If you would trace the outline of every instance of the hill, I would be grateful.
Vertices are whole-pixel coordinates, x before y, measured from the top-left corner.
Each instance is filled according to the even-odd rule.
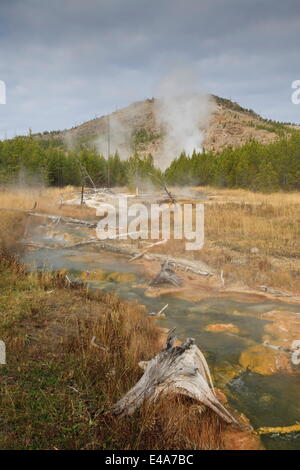
[[[143,155],[150,153],[154,155],[159,154],[164,138],[164,127],[157,122],[155,108],[157,101],[153,98],[137,102],[114,112],[107,116],[102,116],[86,122],[73,128],[60,132],[44,133],[42,138],[62,138],[71,146],[77,142],[89,144],[95,144],[99,151],[106,155],[109,140],[111,154],[117,150],[121,155],[128,157],[134,150]],[[282,123],[264,119],[252,110],[247,109],[230,100],[211,95],[210,100],[213,105],[213,110],[208,121],[198,126],[204,137],[203,144],[206,150],[218,152],[229,146],[238,147],[251,140],[255,140],[260,143],[265,144],[273,142],[279,137],[285,134],[289,134],[292,127],[300,130],[300,126],[293,126],[289,123]]]

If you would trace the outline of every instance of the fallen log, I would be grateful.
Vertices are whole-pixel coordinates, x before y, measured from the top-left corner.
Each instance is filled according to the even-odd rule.
[[[91,228],[95,228],[98,224],[94,222],[85,221],[80,219],[76,219],[69,217],[41,213],[39,213],[31,211],[27,211],[27,214],[31,216],[42,217],[47,218],[53,220],[58,220],[62,222],[75,224],[79,225],[83,225]]]
[[[194,343],[195,339],[189,338],[180,346],[174,346],[174,342],[176,338],[174,334],[175,327],[169,333],[164,349],[150,361],[140,363],[140,366],[144,369],[144,373],[140,380],[128,391],[126,395],[122,398],[105,413],[122,416],[123,415],[130,415],[143,404],[144,400],[155,401],[160,397],[169,394],[186,396],[199,403],[199,413],[203,412],[205,407],[210,408],[227,423],[233,423],[238,424],[236,420],[217,398],[213,386],[208,366],[205,358],[199,349]]]
[[[69,245],[64,245],[63,248],[71,249],[80,247],[92,244],[99,243],[102,241],[95,237],[81,242],[76,242],[75,244]]]
[[[285,297],[289,298],[293,300],[300,300],[300,297],[297,297],[290,294],[285,293],[281,291],[276,290],[263,285],[261,286],[259,286],[259,290],[260,290],[263,292],[274,295],[278,297]]]
[[[190,261],[192,260],[187,260],[176,258],[172,258],[172,257],[156,253],[151,255],[153,258],[158,260],[165,261],[167,257],[168,264],[185,271],[190,271],[196,274],[198,274],[204,276],[213,276],[214,274],[213,272],[201,269],[198,268],[198,261],[197,263]]]
[[[134,256],[129,259],[129,262],[131,262],[142,257],[146,254],[147,254],[148,250],[155,246],[157,246],[163,244],[167,242],[167,239],[164,239],[159,241],[148,245],[147,248],[142,251],[138,253]]]

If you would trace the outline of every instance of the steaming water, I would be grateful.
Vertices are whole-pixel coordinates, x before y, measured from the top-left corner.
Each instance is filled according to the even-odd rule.
[[[288,426],[300,421],[300,375],[285,375],[275,374],[268,377],[240,369],[236,378],[224,380],[227,372],[239,368],[239,354],[253,344],[261,344],[264,326],[268,322],[260,316],[265,312],[275,309],[296,312],[300,309],[299,305],[287,304],[283,306],[281,302],[269,301],[261,303],[255,302],[241,302],[233,298],[211,298],[196,302],[175,298],[170,295],[164,295],[158,298],[150,298],[145,295],[144,284],[147,280],[140,264],[128,263],[124,257],[88,247],[74,250],[58,247],[53,249],[42,249],[29,252],[25,255],[23,261],[33,269],[57,270],[67,269],[73,278],[79,277],[81,271],[100,269],[108,273],[119,272],[136,274],[138,281],[133,284],[128,283],[101,281],[88,282],[91,288],[117,292],[121,298],[136,301],[146,306],[149,311],[158,311],[168,302],[167,317],[158,320],[159,325],[166,328],[175,327],[179,338],[194,337],[197,344],[204,353],[214,377],[215,384],[225,392],[232,406],[245,414],[250,420],[254,428],[274,426]],[[300,449],[300,433],[291,433],[284,435],[269,435],[261,437],[266,448],[283,449]],[[63,239],[63,234],[68,232],[74,236],[83,236],[85,230],[63,227],[63,231],[56,233],[54,239],[38,231],[32,238],[36,241],[42,241],[48,245],[55,244]],[[239,335],[226,332],[205,332],[204,327],[212,323],[232,323],[240,329]],[[236,311],[251,314],[256,316],[237,316]]]

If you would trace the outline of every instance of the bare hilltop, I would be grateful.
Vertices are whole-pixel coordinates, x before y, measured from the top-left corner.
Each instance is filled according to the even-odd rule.
[[[112,152],[116,150],[129,154],[135,151],[141,154],[158,154],[162,146],[165,134],[164,126],[157,121],[155,109],[157,100],[153,98],[133,103],[108,115],[95,118],[70,129],[57,132],[45,132],[42,138],[62,138],[70,143],[79,141],[89,143],[96,143],[100,151],[106,153],[108,139],[109,140]],[[300,129],[300,126],[296,126],[291,123],[283,123],[265,119],[252,110],[244,108],[237,103],[227,99],[218,97],[211,94],[209,98],[212,105],[212,111],[205,121],[197,125],[203,136],[202,144],[206,150],[219,151],[228,146],[237,147],[242,145],[250,140],[254,140],[266,144],[271,143],[284,134],[288,135],[291,128]]]

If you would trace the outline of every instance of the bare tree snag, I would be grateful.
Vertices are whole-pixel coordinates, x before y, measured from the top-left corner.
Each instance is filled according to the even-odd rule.
[[[140,363],[140,367],[144,369],[144,374],[134,387],[110,409],[107,413],[111,413],[115,415],[130,415],[143,404],[144,400],[154,401],[159,397],[163,395],[174,394],[187,396],[199,403],[199,405],[207,407],[211,409],[227,423],[233,423],[238,424],[236,420],[222,404],[220,403],[215,394],[208,366],[204,356],[195,344],[193,338],[189,338],[180,346],[174,346],[174,342],[176,338],[174,334],[175,327],[169,333],[166,344],[163,350],[150,361]]]
[[[77,160],[79,167],[81,175],[82,185],[82,189],[84,189],[84,182],[88,180],[89,180],[95,190],[96,188],[96,186],[90,175],[87,170],[85,165],[77,158]]]
[[[163,187],[169,198],[171,203],[175,205],[177,204],[177,201],[174,196],[168,189],[165,183],[163,183]]]
[[[168,189],[165,182],[163,181],[154,174],[153,173],[149,173],[149,175],[155,179],[162,187],[166,193],[170,202],[175,205],[177,204],[177,201],[175,197]]]
[[[167,260],[161,264],[161,270],[154,278],[149,285],[153,286],[166,283],[170,283],[177,287],[181,285],[182,284],[182,280],[181,279],[174,271],[170,266],[168,260]]]

